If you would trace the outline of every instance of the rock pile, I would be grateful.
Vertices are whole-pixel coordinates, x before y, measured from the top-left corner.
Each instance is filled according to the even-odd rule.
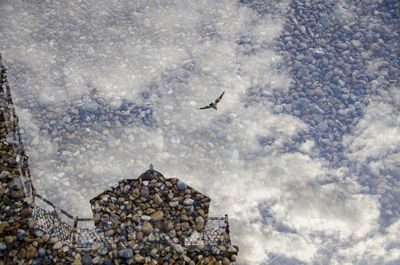
[[[50,235],[34,230],[35,225],[31,218],[32,214],[32,208],[27,197],[24,177],[22,173],[24,170],[21,166],[21,158],[24,152],[22,144],[17,141],[16,135],[18,135],[17,128],[18,124],[13,107],[11,96],[7,81],[6,70],[2,63],[0,54],[0,68],[1,72],[0,85],[0,194],[0,265],[7,264],[7,265],[20,264],[53,264],[57,263],[67,264],[72,262],[71,251],[64,249],[57,249],[58,240],[50,238]]]
[[[97,227],[103,231],[105,235],[112,238],[112,250],[108,255],[113,258],[117,257],[140,263],[161,264],[169,260],[182,260],[189,264],[201,263],[204,258],[210,256],[209,261],[222,262],[229,265],[235,261],[238,249],[230,245],[229,231],[227,221],[225,226],[217,226],[210,234],[210,228],[207,224],[209,220],[208,213],[210,202],[209,198],[175,178],[167,179],[158,172],[151,169],[142,174],[138,179],[126,179],[121,181],[116,185],[110,188],[91,200],[95,223]]]

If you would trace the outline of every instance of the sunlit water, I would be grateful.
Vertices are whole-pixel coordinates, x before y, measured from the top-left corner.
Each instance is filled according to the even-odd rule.
[[[391,79],[391,68],[382,68],[391,58],[372,57],[371,46],[358,52],[366,61],[363,67],[346,70],[346,65],[335,62],[313,31],[291,12],[298,1],[173,1],[11,1],[0,3],[0,48],[6,65],[34,183],[40,193],[69,212],[84,217],[91,217],[89,200],[123,178],[135,178],[153,164],[156,170],[168,177],[177,177],[211,198],[211,216],[230,215],[232,243],[240,247],[238,264],[363,264],[394,264],[400,260],[399,167],[399,82]],[[327,5],[328,22],[315,10],[323,28],[334,22],[343,25],[364,23],[366,29],[386,24],[373,12],[361,19],[356,13],[360,6],[340,2]],[[326,63],[326,68],[346,77],[362,74],[375,76],[361,92],[353,91],[354,84],[336,80],[340,94],[330,85],[327,70],[323,79],[313,75],[312,60],[305,62],[301,55]],[[297,46],[298,52],[284,51],[286,45],[295,47],[301,33],[312,39],[308,47]],[[225,90],[217,109],[198,110],[217,98]],[[285,23],[291,24],[298,32],[283,28]],[[398,34],[396,43],[391,52],[398,52]],[[369,5],[378,4],[383,1],[367,1]],[[355,36],[350,44],[360,45]],[[293,41],[284,42],[293,33]],[[316,97],[307,91],[312,87]],[[337,100],[329,106],[331,98]]]

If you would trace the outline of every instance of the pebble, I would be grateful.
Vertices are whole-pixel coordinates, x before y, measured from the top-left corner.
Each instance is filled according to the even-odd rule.
[[[36,255],[36,248],[33,246],[28,246],[26,250],[26,257],[27,259],[31,259],[35,257]]]
[[[35,233],[35,236],[40,237],[41,237],[45,234],[44,233],[42,230],[38,229],[36,229],[34,233]]]
[[[324,132],[328,130],[328,123],[327,121],[323,121],[318,124],[318,129],[322,132]]]
[[[126,259],[132,258],[133,256],[133,252],[131,248],[125,248],[127,249],[123,249],[119,251],[118,252],[118,257]]]
[[[148,240],[151,242],[155,240],[156,238],[155,234],[152,232],[148,235]]]
[[[26,230],[20,229],[18,229],[17,232],[17,239],[23,241],[26,236],[27,235],[25,231]]]
[[[10,188],[11,190],[18,191],[23,190],[23,180],[20,178],[15,178],[11,181]]]
[[[61,241],[57,241],[53,246],[53,249],[57,249],[55,250],[62,248],[63,245]]]
[[[195,222],[197,226],[197,227],[199,230],[203,229],[204,225],[204,218],[202,216],[198,216],[195,220]]]
[[[144,221],[143,224],[143,232],[146,234],[150,234],[153,230],[153,226],[151,225],[152,224],[146,221]]]
[[[92,258],[88,255],[84,255],[83,257],[82,255],[81,261],[83,265],[91,265],[92,263]]]
[[[154,248],[150,251],[150,255],[155,258],[157,257],[158,250],[156,249],[158,248]]]
[[[41,246],[38,250],[38,255],[41,257],[45,256],[46,252],[47,251],[43,248]]]
[[[144,263],[145,262],[145,258],[139,254],[136,254],[134,257],[135,262],[140,263]]]
[[[0,242],[0,251],[7,249],[7,245],[3,242]]]
[[[194,201],[193,199],[187,198],[183,201],[184,204],[188,206],[193,205]]]
[[[179,253],[180,254],[184,253],[184,249],[181,245],[177,244],[172,244],[173,247],[175,251]]]
[[[171,201],[170,203],[169,201],[169,206],[173,207],[177,207],[179,204],[179,202],[177,201]]]
[[[95,256],[92,260],[92,263],[95,264],[102,264],[103,262],[103,258],[99,256]]]
[[[7,222],[6,221],[2,221],[4,222],[0,223],[0,234],[2,234],[4,230],[4,229],[7,225]]]
[[[229,259],[225,257],[224,257],[222,261],[222,264],[225,265],[230,265],[231,263]]]
[[[113,263],[111,259],[105,259],[104,258],[103,265],[112,265]]]
[[[157,211],[155,212],[150,215],[151,219],[152,222],[156,222],[160,221],[163,217],[164,215],[162,211]]]
[[[187,188],[187,184],[183,183],[185,182],[179,181],[178,180],[177,185],[178,189],[181,190],[185,190]]]
[[[137,240],[142,241],[143,239],[143,233],[144,232],[141,231],[137,232],[136,237]]]
[[[141,218],[143,221],[150,221],[152,218],[150,216],[146,215],[142,215]]]
[[[155,194],[154,199],[155,203],[159,204],[160,206],[163,202],[163,201],[160,196],[159,194]]]
[[[110,229],[106,231],[105,231],[104,235],[107,237],[109,237],[113,235],[114,235],[115,231],[114,229]]]
[[[102,256],[106,255],[108,253],[108,249],[106,247],[102,247],[102,248],[97,249],[97,253]]]

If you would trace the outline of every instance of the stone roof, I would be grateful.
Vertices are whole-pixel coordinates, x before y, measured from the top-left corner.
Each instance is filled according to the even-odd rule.
[[[121,227],[144,225],[150,224],[156,227],[161,231],[170,231],[172,226],[182,225],[177,235],[181,239],[190,236],[195,229],[199,231],[204,228],[204,224],[208,221],[208,214],[210,202],[209,198],[176,178],[166,178],[158,172],[153,170],[148,170],[136,179],[123,179],[117,184],[90,200],[95,221],[95,225],[105,231],[118,229]],[[109,235],[114,232],[108,232]]]
[[[239,248],[231,246],[227,216],[223,217],[209,217],[208,213],[211,199],[176,178],[167,178],[151,168],[136,179],[124,179],[90,200],[94,217],[95,225],[99,229],[116,244],[125,246],[129,253],[120,253],[118,255],[129,254],[131,249],[139,253],[151,253],[166,258],[168,254],[162,252],[166,249],[171,249],[170,255],[178,255],[184,258],[195,257],[208,253],[219,256],[215,262],[225,260],[225,264],[231,264],[235,259]]]

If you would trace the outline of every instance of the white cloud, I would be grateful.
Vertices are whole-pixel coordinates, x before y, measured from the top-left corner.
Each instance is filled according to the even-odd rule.
[[[333,259],[330,264],[350,264],[356,262],[367,262],[373,264],[383,263],[384,264],[391,262],[394,262],[400,259],[400,252],[398,247],[400,243],[399,237],[400,225],[400,221],[397,221],[390,226],[385,229],[382,233],[378,233],[374,235],[367,237],[363,240],[356,243],[340,249]],[[344,259],[345,263],[341,260]]]

